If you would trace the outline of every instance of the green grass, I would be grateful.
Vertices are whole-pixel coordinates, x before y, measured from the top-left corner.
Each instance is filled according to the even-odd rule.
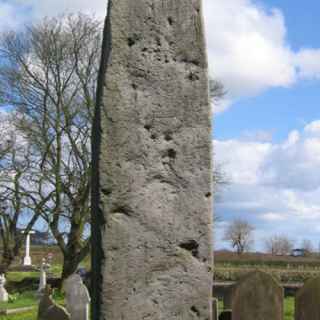
[[[294,318],[294,299],[293,297],[289,297],[285,299],[284,306],[284,320],[293,320]]]
[[[25,313],[13,315],[5,316],[0,316],[0,320],[36,320],[37,314],[37,309],[30,311]]]
[[[19,294],[17,293],[9,296],[9,302],[5,303],[4,302],[0,302],[0,309],[12,309],[16,308],[27,307],[35,305],[37,305],[38,302],[36,296],[35,297],[35,292],[29,291],[30,292],[26,292]]]

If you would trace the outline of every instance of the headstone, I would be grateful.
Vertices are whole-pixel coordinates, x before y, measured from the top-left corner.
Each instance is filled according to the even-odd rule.
[[[232,307],[233,291],[233,286],[229,286],[231,287],[226,288],[223,295],[223,301],[224,309],[231,309]]]
[[[62,307],[55,304],[51,297],[52,291],[53,290],[49,287],[51,286],[46,286],[45,290],[44,288],[44,293],[41,299],[39,304],[38,311],[37,320],[70,320],[70,316],[66,310]]]
[[[219,320],[232,320],[232,311],[230,310],[225,310],[222,312],[221,313],[219,317]]]
[[[218,304],[218,299],[215,299],[215,297],[212,301],[212,320],[218,320],[218,311],[219,313]]]
[[[303,287],[297,292],[295,302],[295,320],[319,320],[320,318],[320,277],[316,278],[313,278],[307,281]]]
[[[30,235],[36,233],[33,231],[29,231],[29,232],[26,236],[25,254],[25,256],[23,260],[23,265],[26,266],[30,266],[32,265],[32,261],[30,255]],[[21,232],[24,233],[24,232],[25,231]]]
[[[264,272],[256,271],[247,275],[238,282],[233,291],[232,312],[232,320],[283,320],[283,304],[284,298],[283,289],[272,276]]]
[[[66,306],[67,309],[71,315],[71,320],[89,320],[89,310],[90,298],[89,293],[85,285],[83,284],[81,276],[78,274],[74,274],[64,281],[63,288],[65,292],[65,296]]]
[[[47,264],[45,259],[42,259],[42,261],[40,269],[40,275],[38,291],[40,293],[46,288],[47,280],[47,276],[46,274],[50,266],[51,265]]]
[[[0,276],[0,302],[7,302],[8,300],[8,293],[5,288],[5,286],[4,288],[6,281],[5,276],[6,275],[2,274]]]
[[[201,0],[110,0],[104,35],[103,53],[99,78],[96,110],[93,134],[93,231],[92,235],[93,301],[93,318],[113,320],[198,319],[212,319],[211,309],[212,267],[212,154],[211,115],[208,91],[207,60],[203,26]]]

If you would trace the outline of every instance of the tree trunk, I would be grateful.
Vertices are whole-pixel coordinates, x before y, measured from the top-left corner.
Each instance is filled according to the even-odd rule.
[[[64,256],[63,266],[61,278],[62,281],[66,279],[74,273],[76,272],[79,264],[79,260],[78,256],[74,254],[66,253]]]

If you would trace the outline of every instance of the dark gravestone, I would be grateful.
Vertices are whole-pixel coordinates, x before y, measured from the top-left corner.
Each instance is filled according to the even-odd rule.
[[[93,134],[93,226],[92,239],[93,297],[92,302],[94,319],[123,320],[154,320],[163,319],[178,320],[211,319],[212,257],[212,158],[211,110],[208,94],[207,60],[203,26],[201,0],[109,0],[108,16],[106,21],[103,50],[99,79],[96,111]]]
[[[303,287],[298,291],[296,295],[295,306],[295,320],[320,320],[320,278],[314,278],[307,281]]]
[[[238,282],[233,291],[232,312],[232,320],[283,320],[283,301],[284,299],[283,290],[272,276],[266,273],[260,271],[256,271],[247,275]]]
[[[232,320],[232,311],[230,310],[224,310],[221,314],[220,313],[219,320]]]
[[[37,320],[70,320],[70,316],[68,312],[62,307],[56,304],[53,300],[51,296],[52,292],[52,290],[50,286],[46,286],[46,287],[43,292],[43,295],[40,300],[38,309]]]
[[[233,286],[231,286],[227,288],[226,289],[223,295],[223,301],[224,309],[231,309],[232,307],[233,291]]]

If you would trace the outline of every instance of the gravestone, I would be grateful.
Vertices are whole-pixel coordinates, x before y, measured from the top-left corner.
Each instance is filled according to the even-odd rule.
[[[232,320],[283,320],[283,303],[284,297],[283,290],[272,276],[264,272],[256,271],[247,275],[240,280],[233,289],[232,312]]]
[[[67,309],[71,315],[71,320],[89,320],[89,310],[90,298],[89,293],[85,285],[83,284],[81,276],[78,274],[72,274],[69,278],[65,280],[63,284],[63,288],[65,292],[65,296],[66,306]]]
[[[297,292],[295,302],[295,320],[319,320],[320,318],[320,277],[314,278],[308,280],[302,288]]]
[[[233,286],[231,286],[227,288],[226,289],[224,292],[223,297],[223,301],[224,309],[231,309],[232,307],[233,291]]]
[[[201,0],[110,0],[104,34],[103,50],[98,86],[97,102],[93,132],[93,230],[92,237],[93,297],[93,319],[123,320],[188,319],[212,319],[211,308],[212,270],[212,158],[211,111],[208,94],[207,60],[203,26]]]
[[[48,268],[49,270],[50,265],[46,263],[46,260],[44,259],[42,259],[42,261],[40,269],[40,274],[39,283],[38,292],[40,293],[46,288],[47,282],[47,273],[46,275]]]
[[[230,310],[225,310],[222,312],[221,313],[219,317],[219,320],[232,320],[232,311]]]
[[[7,302],[8,300],[8,292],[6,291],[5,286],[4,288],[6,281],[5,276],[6,275],[2,274],[0,276],[0,302]]]
[[[212,301],[212,320],[218,320],[218,299],[215,299],[215,297]]]
[[[49,287],[51,286],[46,286],[43,293],[44,293],[41,299],[39,304],[38,311],[37,320],[70,320],[70,316],[66,310],[62,307],[55,304],[51,297],[52,291],[53,290]]]

